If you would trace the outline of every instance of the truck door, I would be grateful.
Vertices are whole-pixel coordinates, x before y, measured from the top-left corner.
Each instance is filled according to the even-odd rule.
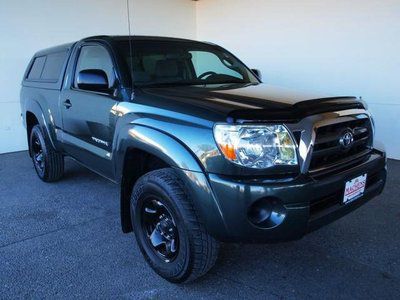
[[[113,107],[117,105],[118,101],[113,95],[113,91],[117,82],[116,78],[113,58],[107,48],[100,44],[91,42],[82,44],[77,48],[67,71],[68,76],[60,97],[60,108],[62,112],[63,124],[63,128],[61,134],[61,139],[64,145],[64,150],[70,155],[89,168],[111,179],[115,178],[112,163],[112,146],[116,117],[113,113]],[[78,84],[78,76],[86,72],[106,74],[109,89],[99,90],[88,85],[83,88],[81,84]]]

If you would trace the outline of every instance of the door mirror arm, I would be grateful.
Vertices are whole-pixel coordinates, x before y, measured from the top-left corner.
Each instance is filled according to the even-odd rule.
[[[261,82],[262,80],[262,74],[260,70],[258,69],[251,69],[251,70],[257,77]]]

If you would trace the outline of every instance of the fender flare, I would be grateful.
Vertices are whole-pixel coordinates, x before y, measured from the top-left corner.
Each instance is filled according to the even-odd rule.
[[[195,156],[189,149],[176,139],[161,131],[144,125],[132,124],[127,125],[118,129],[119,134],[115,138],[114,144],[116,145],[113,156],[115,161],[115,171],[117,182],[121,182],[123,171],[125,154],[130,149],[138,149],[149,153],[159,158],[171,166],[176,168],[198,172],[203,172],[203,170],[200,163]]]
[[[51,118],[50,114],[45,114],[43,109],[39,102],[36,100],[26,101],[25,111],[24,109],[25,114],[23,116],[26,129],[27,127],[27,123],[26,116],[27,112],[30,112],[35,115],[35,116],[38,121],[40,126],[45,129],[52,145],[55,150],[56,148],[57,150],[55,141],[57,140],[54,125],[51,121],[52,116]],[[29,144],[29,136],[28,138],[28,146]]]

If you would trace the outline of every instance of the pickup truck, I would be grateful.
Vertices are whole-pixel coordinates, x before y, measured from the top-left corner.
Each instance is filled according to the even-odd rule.
[[[259,70],[250,69],[231,53],[216,44],[173,38],[139,36],[97,36],[37,52],[30,61],[23,79],[21,93],[21,109],[33,164],[39,178],[47,183],[59,180],[63,175],[65,155],[72,158],[89,169],[120,185],[120,212],[123,233],[134,232],[139,247],[148,264],[163,278],[176,283],[193,280],[208,272],[215,263],[220,242],[275,242],[299,239],[306,234],[351,212],[382,192],[386,179],[386,153],[374,147],[374,122],[363,100],[353,97],[329,97],[263,84]]]

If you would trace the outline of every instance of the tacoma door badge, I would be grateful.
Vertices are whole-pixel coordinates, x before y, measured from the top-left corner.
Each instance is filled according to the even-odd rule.
[[[97,143],[104,145],[108,147],[109,145],[109,143],[105,141],[95,137],[91,137],[93,141],[95,141]]]

